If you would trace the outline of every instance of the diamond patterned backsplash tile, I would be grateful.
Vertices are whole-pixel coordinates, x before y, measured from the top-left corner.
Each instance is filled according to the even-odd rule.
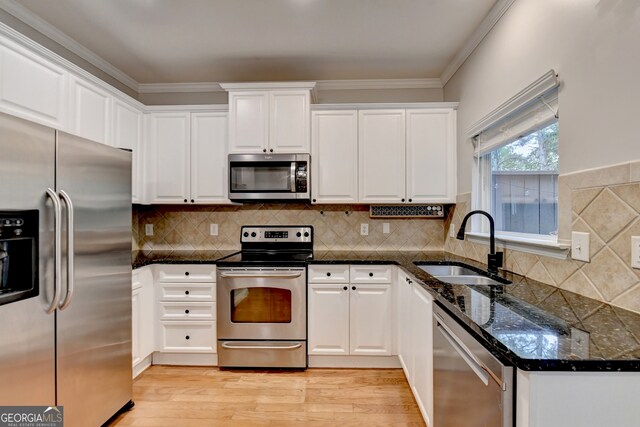
[[[599,187],[575,188],[571,191],[572,201],[572,231],[590,232],[591,262],[587,263],[569,259],[561,260],[505,249],[505,268],[509,270],[545,283],[636,312],[640,313],[640,270],[631,268],[630,240],[632,236],[640,236],[640,182],[631,182],[626,184],[604,185]],[[487,246],[474,244],[466,240],[462,241],[447,236],[444,245],[446,251],[486,263]],[[448,212],[444,227],[447,232],[452,223],[458,226],[471,207],[471,193],[458,195],[456,206]],[[580,182],[579,176],[575,176],[572,181]],[[599,174],[607,177],[606,171]],[[595,174],[589,170],[590,176]]]
[[[314,229],[316,250],[356,251],[371,250],[444,250],[444,221],[440,219],[404,219],[388,218],[374,219],[369,217],[369,205],[319,205],[297,204],[252,204],[233,206],[146,206],[134,205],[133,224],[134,246],[144,250],[239,250],[240,228],[244,225],[312,225]],[[360,236],[360,223],[369,223],[369,236]],[[154,224],[154,236],[145,236],[145,224]],[[210,236],[210,224],[218,224],[218,236]],[[383,233],[383,223],[389,223],[390,233]]]

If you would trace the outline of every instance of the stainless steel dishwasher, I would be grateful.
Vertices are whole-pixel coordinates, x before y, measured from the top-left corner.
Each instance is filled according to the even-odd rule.
[[[515,395],[513,367],[504,365],[498,360],[437,304],[434,304],[433,334],[434,402],[433,427],[512,427],[514,423],[513,403]]]

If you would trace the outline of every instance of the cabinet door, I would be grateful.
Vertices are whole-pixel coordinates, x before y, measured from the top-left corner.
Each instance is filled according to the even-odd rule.
[[[358,201],[358,113],[354,110],[347,110],[343,111],[313,111],[312,116],[312,165],[311,169],[312,177],[312,198],[314,203],[354,203]]]
[[[175,113],[154,113],[146,116],[147,126],[147,137],[145,141],[146,184],[149,192],[149,203],[184,203],[188,201],[190,185],[189,181],[190,159],[189,151],[190,139],[190,113],[177,112]]]
[[[433,354],[432,331],[432,297],[417,284],[413,284],[413,289],[411,301],[411,324],[415,326],[412,331],[413,355],[413,365],[414,367],[412,389],[414,396],[423,415],[428,425],[431,424],[430,417],[433,413]]]
[[[264,91],[258,91],[254,92],[231,92],[229,95],[229,153],[256,153],[266,151],[268,147],[269,129],[269,93]]]
[[[351,286],[350,295],[350,355],[392,355],[391,347],[392,343],[391,336],[393,320],[392,313],[391,284],[383,285],[378,284],[372,285],[357,284]]]
[[[132,295],[132,366],[134,366],[141,361],[140,340],[141,336],[140,331],[140,288],[133,290]]]
[[[309,91],[297,91],[289,90],[287,91],[271,91],[269,94],[269,150],[278,153],[310,153],[310,95]]]
[[[113,138],[112,142],[115,147],[128,149],[132,150],[132,199],[133,203],[139,203],[143,201],[141,191],[144,187],[141,179],[143,175],[140,172],[141,165],[142,129],[143,114],[139,109],[118,99],[113,99]]]
[[[4,112],[32,121],[61,130],[67,130],[68,77],[64,70],[22,47],[14,44],[5,39],[0,47],[0,109]]]
[[[318,355],[349,355],[349,289],[348,284],[315,284],[311,283],[308,287],[308,334],[309,354]]]
[[[229,203],[228,196],[228,188],[227,135],[228,117],[227,113],[191,113],[191,199],[198,203]]]
[[[104,144],[111,144],[110,138],[111,116],[111,97],[108,93],[92,83],[76,78],[71,78],[71,91],[70,114],[71,122],[70,133]]]
[[[139,302],[140,318],[139,316],[140,328],[140,344],[139,349],[141,358],[144,358],[152,354],[156,347],[155,342],[155,308],[156,304],[155,299],[153,275],[150,267],[144,267],[139,270],[139,279],[142,286],[140,290]]]
[[[451,109],[428,109],[424,110],[407,110],[407,138],[406,161],[407,198],[414,203],[454,203],[456,188],[456,148],[455,111]]]
[[[359,112],[359,201],[369,203],[402,203],[405,199],[405,110],[366,110]]]
[[[406,378],[410,385],[413,384],[413,377],[412,334],[411,304],[412,292],[411,283],[409,277],[401,271],[398,275],[398,286],[397,284],[398,296],[397,300],[398,302],[397,310],[398,316],[398,353],[399,359],[405,373]]]

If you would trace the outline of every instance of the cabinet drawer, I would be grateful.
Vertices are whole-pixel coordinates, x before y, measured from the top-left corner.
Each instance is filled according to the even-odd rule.
[[[161,351],[170,352],[215,352],[216,344],[216,322],[188,322],[184,321],[180,322],[165,321],[161,323],[161,329],[160,333],[161,339]]]
[[[308,283],[349,283],[349,264],[328,264],[326,265],[310,265],[308,268]]]
[[[215,301],[215,285],[210,283],[161,283],[161,293],[160,300],[167,301]]]
[[[197,283],[207,282],[211,283],[215,283],[216,279],[216,265],[164,265],[158,268],[158,278],[159,282],[169,282],[176,283],[180,282]]]
[[[204,320],[211,321],[215,320],[215,303],[206,303],[192,302],[178,303],[172,302],[170,303],[160,303],[160,318],[163,320]]]
[[[392,266],[386,265],[383,266],[379,265],[351,265],[350,270],[351,283],[392,283]]]

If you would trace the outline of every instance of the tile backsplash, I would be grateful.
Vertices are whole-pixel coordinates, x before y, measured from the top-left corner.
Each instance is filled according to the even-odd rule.
[[[576,261],[570,258],[563,260],[511,250],[505,250],[505,269],[545,283],[640,313],[640,270],[631,268],[631,236],[640,236],[640,181],[640,177],[633,175],[640,162],[626,164],[571,174],[560,178],[570,187],[567,194],[570,200],[566,201],[571,208],[571,231],[590,232],[590,263]],[[444,250],[486,263],[487,246],[447,237]],[[471,207],[471,193],[459,195],[455,209],[450,210],[445,226],[447,231],[452,221],[457,227]],[[625,170],[632,173],[618,173]],[[615,171],[616,179],[612,178]]]
[[[133,224],[134,247],[143,250],[176,250],[185,251],[208,250],[239,250],[240,226],[245,225],[313,225],[315,235],[314,250],[356,251],[367,250],[444,250],[444,221],[440,219],[423,219],[369,218],[369,206],[363,205],[258,204],[228,206],[182,206],[178,205],[134,206]],[[363,222],[369,225],[369,236],[360,236],[360,226]],[[145,224],[154,224],[154,236],[145,236]],[[218,224],[218,236],[210,236],[210,224]],[[389,223],[389,233],[383,233],[383,223]]]

